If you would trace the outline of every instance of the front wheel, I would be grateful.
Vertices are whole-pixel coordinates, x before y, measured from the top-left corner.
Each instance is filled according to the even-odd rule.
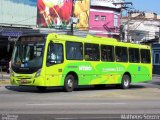
[[[73,75],[67,75],[64,82],[64,90],[67,92],[72,92],[74,89],[75,80]]]
[[[131,79],[129,75],[125,74],[126,75],[123,75],[121,84],[121,88],[124,89],[128,89],[130,86]]]

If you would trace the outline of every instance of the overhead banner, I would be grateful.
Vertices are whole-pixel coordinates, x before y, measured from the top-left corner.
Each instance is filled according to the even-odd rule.
[[[71,22],[74,22],[74,29],[87,30],[88,30],[89,11],[90,7],[90,0],[38,0],[37,9],[37,26],[40,27],[52,28],[59,29],[70,29],[71,27]],[[73,2],[74,1],[76,2]],[[72,18],[74,19],[71,19]]]

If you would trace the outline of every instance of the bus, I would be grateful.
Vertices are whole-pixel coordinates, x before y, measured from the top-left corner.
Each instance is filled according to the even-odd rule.
[[[121,88],[126,89],[130,87],[131,83],[146,82],[152,80],[152,59],[151,50],[150,46],[137,44],[120,42],[113,38],[95,37],[97,36],[88,35],[84,38],[82,37],[49,33],[51,34],[46,34],[28,35],[22,36],[16,41],[12,56],[11,63],[10,78],[11,84],[19,86],[35,86],[39,90],[44,90],[48,87],[60,86],[64,88],[65,91],[70,92],[74,90],[78,86],[82,85],[86,85],[101,86],[109,84],[115,84]]]

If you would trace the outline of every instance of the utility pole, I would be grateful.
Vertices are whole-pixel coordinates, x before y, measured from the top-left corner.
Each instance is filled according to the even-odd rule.
[[[70,35],[74,35],[74,24],[78,23],[78,19],[77,18],[76,19],[74,15],[75,3],[77,1],[83,1],[81,0],[72,0],[72,9],[70,21],[71,25],[70,31],[67,33]]]
[[[131,7],[128,6],[131,5],[132,7],[133,3],[131,2],[120,2],[118,3],[112,3],[116,6],[118,5],[122,6],[120,8],[120,25],[121,23],[120,27],[122,24],[122,14],[123,10],[126,10]],[[123,31],[121,29],[120,31],[120,40],[123,41],[122,38],[123,38],[122,35]]]
[[[70,35],[71,35],[75,34],[72,32],[74,32],[73,23],[74,12],[74,8],[75,0],[72,0],[72,8],[71,21],[71,28]]]

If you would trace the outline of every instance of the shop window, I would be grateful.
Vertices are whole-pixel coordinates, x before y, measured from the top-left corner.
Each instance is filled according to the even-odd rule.
[[[160,65],[160,53],[156,52],[155,54],[154,52],[154,65]]]

